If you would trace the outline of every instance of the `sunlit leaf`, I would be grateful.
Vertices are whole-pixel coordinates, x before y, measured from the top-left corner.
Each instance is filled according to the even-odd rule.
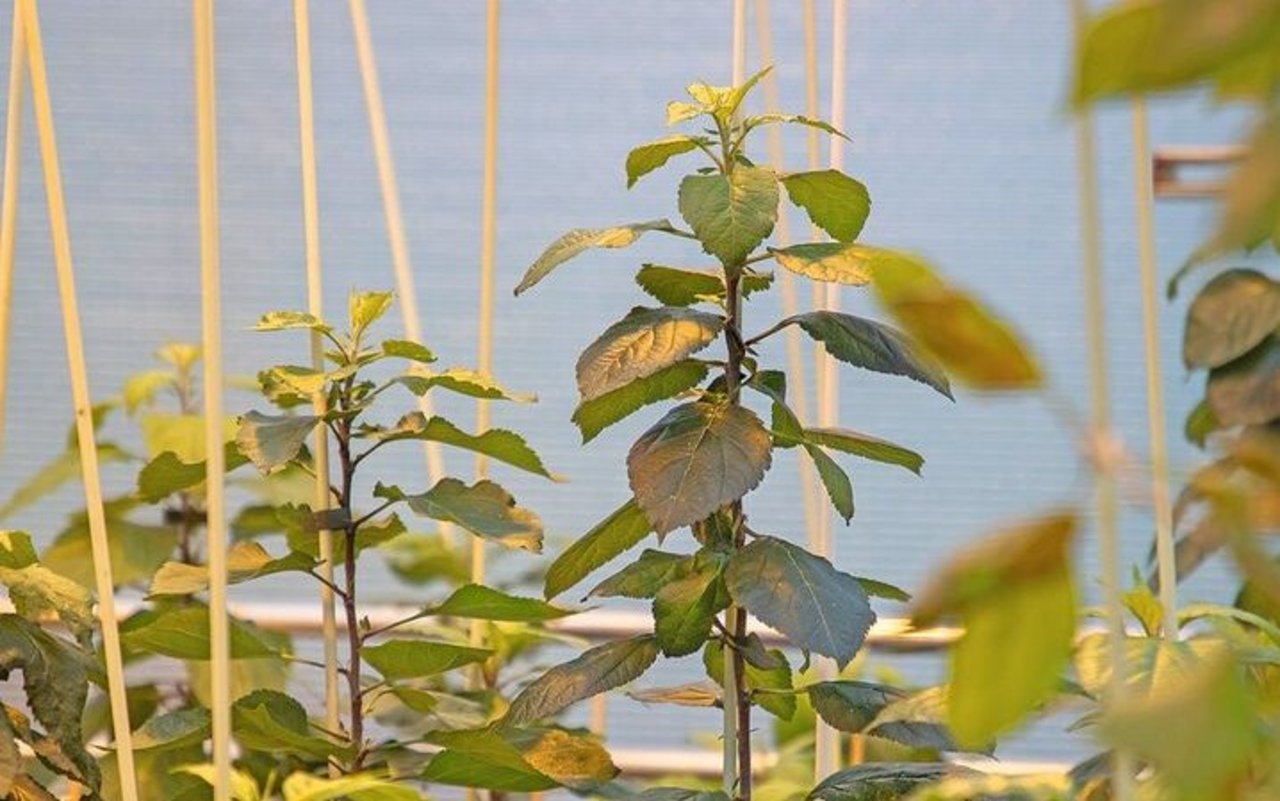
[[[650,231],[674,231],[670,221],[663,219],[599,229],[577,229],[567,233],[548,246],[528,270],[514,291],[519,295],[539,282],[558,266],[592,248],[622,248],[632,244],[644,233]]]
[[[241,541],[233,544],[226,556],[228,584],[236,584],[264,576],[282,572],[308,572],[316,562],[307,554],[292,552],[282,557],[274,557],[261,545],[252,541]],[[153,596],[172,595],[186,595],[202,592],[208,588],[209,571],[207,566],[171,561],[161,566],[152,579],[148,593]]]
[[[778,215],[778,193],[777,176],[768,168],[738,166],[731,174],[692,175],[684,178],[679,189],[679,207],[681,215],[690,225],[706,252],[717,257],[726,266],[738,267],[772,231]]]
[[[163,608],[159,610],[148,609],[135,614],[121,624],[121,641],[128,648],[144,652],[191,660],[210,660],[210,611],[202,605],[188,605]],[[248,624],[233,618],[230,622],[230,646],[232,658],[238,659],[277,656],[276,650]]]
[[[410,508],[418,515],[456,524],[478,536],[493,540],[507,547],[541,552],[543,532],[541,521],[532,511],[516,505],[514,498],[498,484],[484,479],[471,486],[457,479],[446,477],[424,493],[404,497]]]
[[[656,639],[650,634],[607,643],[587,650],[575,659],[552,668],[524,688],[512,702],[504,720],[509,727],[527,725],[552,716],[576,702],[624,685],[644,673],[656,658],[658,651]]]
[[[775,663],[772,667],[760,668],[749,661],[745,662],[744,683],[747,689],[753,693],[753,702],[766,711],[784,721],[789,721],[795,716],[797,704],[795,695],[789,692],[793,688],[791,667],[780,649],[770,649],[765,652]],[[703,666],[708,676],[722,689],[724,682],[724,651],[721,639],[712,639],[707,642],[703,652]]]
[[[422,795],[411,786],[372,774],[356,774],[333,778],[323,778],[299,771],[287,776],[281,787],[285,801],[328,801],[346,798],[352,801],[422,801]]]
[[[626,160],[627,187],[631,187],[643,176],[661,167],[673,157],[699,148],[698,138],[680,134],[670,136],[641,145],[631,150]]]
[[[249,411],[242,417],[236,439],[239,448],[262,473],[267,474],[279,469],[298,456],[315,426],[320,422],[320,418],[310,415],[265,415],[256,411]]]
[[[411,440],[434,441],[483,454],[511,466],[555,480],[560,478],[546,469],[541,460],[520,435],[508,430],[493,428],[476,435],[468,434],[443,417],[433,416],[428,419],[420,412],[413,412],[404,416],[395,427],[387,431],[379,437],[386,440]]]
[[[856,286],[865,285],[873,280],[877,263],[880,259],[892,259],[896,255],[892,252],[878,248],[841,242],[800,244],[780,249],[770,249],[770,253],[779,264],[792,272],[814,280]]]
[[[466,584],[457,589],[441,604],[429,608],[429,614],[436,616],[451,616],[485,620],[534,622],[551,620],[571,615],[575,611],[556,607],[538,599],[513,596],[501,591],[482,585]]]
[[[630,500],[576,541],[559,556],[548,569],[544,581],[544,596],[551,599],[577,584],[592,572],[617,556],[633,547],[646,537],[654,528],[634,500]]]
[[[556,788],[558,783],[529,764],[517,749],[503,739],[498,732],[487,730],[455,732],[437,732],[430,737],[436,744],[446,746],[444,750],[433,756],[421,776],[422,780],[446,785],[487,788],[492,790],[512,792],[535,792]]]
[[[805,210],[812,222],[839,242],[853,242],[861,231],[871,211],[871,200],[867,189],[862,183],[835,169],[796,173],[782,176],[781,180],[792,202]]]
[[[728,605],[729,600],[723,584],[724,559],[712,554],[704,554],[692,562],[687,570],[671,579],[655,592],[653,607],[655,636],[664,655],[671,657],[685,656],[700,649],[711,632],[716,614]]]
[[[723,272],[717,271],[697,271],[655,264],[644,264],[636,274],[635,281],[645,292],[666,306],[688,306],[707,301],[722,301],[725,295]],[[769,288],[773,281],[772,273],[759,273],[743,269],[739,288],[743,298]]]
[[[718,315],[676,307],[640,308],[632,309],[626,317],[612,325],[581,353],[576,369],[578,388],[583,401],[590,401],[623,387],[637,379],[649,377],[683,360],[710,344],[720,334],[724,320]]]
[[[743,121],[744,128],[751,129],[762,125],[779,123],[799,125],[814,128],[850,141],[848,136],[830,124],[822,120],[795,114],[767,113],[747,117]]]
[[[509,400],[521,403],[536,402],[536,394],[512,392],[498,384],[492,377],[470,369],[454,367],[438,373],[425,368],[419,368],[396,379],[397,382],[403,385],[416,395],[421,396],[434,387],[438,387],[474,398],[501,400]]]
[[[619,772],[609,754],[597,740],[589,736],[575,735],[559,729],[549,729],[539,735],[530,746],[522,750],[522,757],[534,768],[562,785],[580,792],[587,792],[614,778]]]
[[[653,598],[659,590],[673,580],[691,564],[693,557],[650,549],[646,549],[637,560],[603,581],[589,592],[590,597],[602,597]]]

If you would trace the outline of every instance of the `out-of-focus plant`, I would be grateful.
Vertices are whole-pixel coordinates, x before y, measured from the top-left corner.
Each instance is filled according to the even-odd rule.
[[[880,735],[895,728],[877,716],[904,706],[889,687],[854,681],[821,682],[798,687],[783,652],[766,648],[745,628],[748,613],[781,632],[798,648],[847,664],[858,652],[874,618],[867,595],[906,599],[902,590],[838,571],[823,557],[751,527],[742,500],[764,477],[776,448],[802,448],[813,461],[831,502],[846,522],[854,514],[851,483],[829,449],[919,472],[924,459],[909,449],[851,430],[804,427],[788,405],[785,375],[760,363],[757,346],[786,327],[797,326],[846,365],[908,378],[951,398],[950,375],[977,389],[1014,389],[1038,385],[1040,371],[1004,326],[915,255],[857,242],[872,205],[865,185],[835,169],[783,174],[754,163],[747,154],[748,137],[762,125],[798,124],[845,136],[825,122],[791,114],[745,115],[741,106],[762,73],[733,88],[691,84],[689,100],[668,105],[668,124],[702,122],[702,129],[641,144],[626,159],[628,185],[682,154],[702,155],[705,164],[680,182],[677,207],[688,229],[664,220],[569,232],[545,249],[515,291],[523,293],[564,262],[593,248],[626,248],[648,232],[695,242],[718,263],[706,270],[645,264],[635,281],[661,305],[635,308],[584,350],[576,366],[581,402],[573,417],[586,441],[650,403],[680,400],[632,446],[626,464],[633,497],[559,556],[547,574],[546,595],[554,598],[656,532],[660,545],[672,531],[688,528],[697,549],[692,553],[652,549],[593,589],[591,596],[653,599],[654,633],[594,649],[532,683],[515,699],[505,720],[511,725],[527,723],[636,678],[661,654],[677,657],[702,651],[714,698],[725,707],[726,775],[723,792],[740,799],[751,798],[752,706],[788,719],[795,713],[797,692],[809,695],[825,718],[847,731]],[[744,301],[768,289],[773,277],[756,266],[768,262],[812,280],[871,288],[903,330],[863,317],[824,310],[798,314],[749,334]],[[834,240],[776,248],[765,245],[774,228],[783,194]],[[646,700],[688,702],[690,688],[648,692]],[[934,615],[970,600],[946,595],[933,601]],[[982,749],[989,743],[971,727],[963,747]],[[1040,696],[1040,680],[1012,692]],[[698,355],[716,342],[724,353],[711,358]],[[754,399],[768,411],[766,424],[752,408]],[[1064,629],[1037,622],[1049,638]],[[1054,647],[1051,658],[1065,660],[1065,647]],[[1063,589],[1066,612],[1072,618],[1071,596]]]

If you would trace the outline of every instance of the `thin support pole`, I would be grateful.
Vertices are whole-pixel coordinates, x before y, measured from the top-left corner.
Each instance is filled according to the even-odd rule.
[[[1177,580],[1171,504],[1169,494],[1169,461],[1158,324],[1157,264],[1153,218],[1154,196],[1146,101],[1138,97],[1132,104],[1133,154],[1142,303],[1149,444],[1151,464],[1152,499],[1156,538],[1157,573],[1162,611],[1162,633],[1171,642],[1179,638],[1177,619]]]
[[[420,342],[423,337],[407,238],[405,232],[395,169],[391,151],[386,116],[364,0],[349,0],[357,56],[368,116],[391,253],[397,293],[399,297],[406,339]],[[432,482],[439,481],[445,474],[443,457],[438,443],[428,441],[424,444],[428,476]],[[418,398],[418,409],[429,418],[433,415],[433,403],[428,393]],[[445,544],[452,543],[452,524],[441,523],[440,528]]]
[[[3,449],[5,434],[5,414],[7,395],[8,354],[12,300],[12,285],[17,228],[18,197],[20,173],[23,93],[25,74],[26,47],[22,28],[20,6],[15,2],[13,11],[4,164],[3,198],[0,202],[0,453]]]
[[[808,388],[801,333],[792,326],[785,333],[786,358],[790,389],[789,396],[801,425],[809,424]],[[816,535],[819,498],[814,467],[810,460],[803,458],[798,460],[801,483],[805,529],[810,542]],[[755,12],[760,60],[763,65],[774,64],[773,42],[768,0],[755,0]],[[791,317],[799,311],[795,277],[791,271],[782,269],[780,277],[781,298],[784,317]],[[782,127],[774,125],[767,128],[767,144],[770,164],[780,173],[784,170]],[[778,79],[776,68],[764,77],[763,84],[766,114],[780,111]],[[790,217],[784,212],[779,214],[776,230],[777,239],[782,248],[791,243]]]
[[[1111,430],[1110,397],[1105,319],[1105,280],[1101,255],[1096,145],[1092,116],[1081,110],[1076,117],[1077,178],[1080,194],[1080,233],[1082,252],[1092,427],[1096,436],[1109,436]],[[1120,582],[1120,557],[1117,496],[1114,476],[1103,470],[1097,470],[1094,490],[1099,541],[1100,576],[1104,594],[1111,669],[1104,700],[1113,704],[1126,694],[1126,636]],[[1115,751],[1112,763],[1112,797],[1118,801],[1132,801],[1134,794],[1132,758],[1126,751]],[[1086,13],[1083,0],[1070,0],[1076,36],[1082,31]]]
[[[122,801],[136,801],[138,795],[129,715],[115,604],[114,586],[96,446],[91,400],[76,291],[70,236],[37,6],[34,0],[16,0],[15,25],[20,25],[25,39],[32,90],[33,105],[41,153],[56,272],[61,304],[81,473],[83,479],[101,631]]]
[[[316,161],[309,0],[295,0],[294,6],[299,108],[300,152],[308,312],[323,319],[323,289],[319,226],[317,165]],[[319,571],[322,578],[320,593],[323,639],[325,726],[328,731],[340,731],[337,632],[334,588],[333,531],[325,529],[319,532]],[[328,428],[319,425],[315,433],[313,450],[315,465],[314,505],[317,510],[328,510],[331,504]],[[311,362],[314,369],[324,371],[324,341],[320,332],[312,331],[310,341]],[[323,392],[318,392],[313,399],[314,414],[322,417],[327,411],[327,400]],[[331,772],[336,776],[337,765],[330,765]]]
[[[230,798],[231,752],[231,695],[229,626],[227,606],[227,537],[224,494],[225,486],[223,380],[218,183],[215,50],[213,0],[193,0],[199,193],[202,316],[202,346],[205,380],[203,384],[207,475],[206,482],[206,527],[209,579],[210,648],[213,764],[213,795],[219,801]]]

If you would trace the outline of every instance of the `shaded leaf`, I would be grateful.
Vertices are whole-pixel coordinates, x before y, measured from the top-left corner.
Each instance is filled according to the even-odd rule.
[[[438,616],[451,616],[485,620],[534,622],[551,620],[571,615],[574,611],[556,607],[538,599],[514,596],[483,585],[467,584],[458,588],[442,603],[429,609],[428,614]]]
[[[384,356],[402,358],[424,364],[436,362],[436,356],[429,348],[417,342],[400,339],[391,339],[382,341],[381,348]]]
[[[575,410],[572,420],[581,430],[584,443],[589,442],[605,428],[625,418],[644,406],[674,397],[699,385],[707,377],[708,369],[706,364],[693,360],[683,360],[663,368],[652,374],[632,381],[620,387],[580,404]]]
[[[846,429],[834,428],[809,428],[804,431],[805,440],[811,443],[879,462],[903,467],[918,475],[925,461],[918,453],[897,444],[868,435]]]
[[[201,604],[154,610],[149,609],[136,613],[121,625],[121,641],[129,649],[189,660],[208,660],[210,656],[210,631],[209,610]],[[237,659],[277,656],[276,650],[247,623],[231,618],[230,623],[230,644],[232,658]]]
[[[644,264],[636,274],[635,281],[645,292],[667,306],[688,306],[709,300],[722,301],[726,292],[723,275],[721,271],[697,271],[655,264]],[[772,284],[774,276],[770,273],[756,273],[744,267],[739,288],[744,299],[759,291],[767,290]]]
[[[671,657],[688,655],[700,649],[711,632],[715,615],[729,604],[722,579],[725,561],[712,553],[694,559],[687,570],[674,577],[656,591],[652,607],[655,624],[655,636],[664,655]]]
[[[903,693],[896,688],[870,682],[850,680],[817,682],[805,688],[816,712],[830,726],[845,732],[861,732],[890,703],[903,697]]]
[[[589,592],[589,597],[653,598],[655,594],[688,567],[692,560],[689,556],[650,549],[646,549],[636,561],[604,580]]]
[[[444,478],[424,493],[403,497],[416,514],[442,521],[455,523],[476,535],[496,541],[509,548],[519,548],[537,553],[541,551],[543,531],[540,519],[532,511],[516,505],[514,498],[498,484],[485,480],[469,486],[458,479]]]
[[[775,666],[763,669],[750,661],[745,662],[744,682],[747,689],[753,693],[752,702],[784,721],[790,721],[796,713],[797,703],[795,695],[789,692],[793,687],[791,669],[781,650],[771,648],[765,652]],[[707,642],[703,652],[703,664],[708,676],[722,688],[724,683],[724,652],[721,640],[713,639]]]
[[[334,799],[348,798],[352,801],[421,801],[422,795],[410,786],[371,774],[356,774],[333,778],[321,778],[298,770],[286,778],[281,787],[285,801],[330,801]]]
[[[812,222],[839,242],[853,242],[861,231],[871,210],[871,201],[868,191],[862,183],[835,169],[795,173],[782,176],[781,180],[793,204],[804,209]]]
[[[1215,418],[1224,426],[1265,424],[1280,416],[1280,341],[1273,334],[1243,356],[1210,371],[1206,392],[1206,399]]]
[[[637,379],[648,377],[683,360],[706,347],[720,334],[724,320],[717,315],[677,307],[639,308],[633,310],[620,321],[612,325],[580,354],[576,368],[577,382],[582,401],[590,401],[627,385]]]
[[[421,396],[434,387],[439,387],[474,398],[499,400],[509,400],[521,403],[536,402],[536,395],[529,393],[518,393],[505,389],[490,376],[473,370],[452,366],[441,373],[422,368],[418,368],[397,378],[397,382],[403,385],[416,395]]]
[[[514,747],[492,730],[435,733],[431,738],[437,744],[445,746],[445,750],[433,756],[421,776],[424,781],[455,786],[478,787],[511,792],[535,792],[556,788],[558,783],[529,764]]]
[[[1247,269],[1232,269],[1215,276],[1198,294],[1188,309],[1183,341],[1183,359],[1188,368],[1219,367],[1245,354],[1280,327],[1280,286],[1261,273]]]
[[[726,266],[738,267],[772,231],[778,215],[778,191],[776,175],[768,168],[738,166],[731,174],[691,175],[682,180],[679,191],[679,207],[681,215],[690,225],[706,252],[717,257]]]
[[[478,435],[468,434],[443,417],[433,416],[428,419],[420,412],[413,412],[402,417],[395,427],[379,437],[385,440],[411,440],[434,441],[486,455],[496,460],[520,469],[555,480],[560,478],[546,469],[539,457],[517,433],[503,429],[490,429]]]
[[[855,513],[854,498],[852,484],[847,474],[826,452],[816,445],[805,443],[804,447],[806,452],[813,461],[819,477],[833,506],[847,524]]]
[[[806,797],[806,801],[880,801],[904,798],[916,789],[932,784],[947,776],[973,772],[968,769],[946,763],[880,762],[854,766],[831,775],[818,784]]]
[[[548,246],[531,266],[515,289],[516,296],[532,287],[548,275],[557,266],[591,248],[621,248],[631,245],[644,233],[650,231],[672,231],[673,227],[668,220],[663,219],[599,229],[576,229],[567,233]]]
[[[630,500],[576,541],[557,558],[548,569],[544,581],[544,596],[551,599],[577,584],[593,571],[640,542],[654,529],[635,501]]]
[[[876,617],[861,586],[855,578],[834,568],[829,561],[788,542],[772,537],[758,537],[731,557],[725,576],[727,587],[733,599],[761,621],[783,633],[798,647],[833,658],[842,668],[855,656]]]
[[[241,419],[236,441],[241,451],[264,475],[273,472],[298,456],[311,432],[321,419],[311,415],[265,415],[255,411],[248,411]]]
[[[174,493],[194,488],[204,483],[208,466],[203,459],[193,462],[186,462],[178,454],[166,450],[155,457],[143,467],[138,476],[137,489],[140,497],[147,503],[158,503]],[[242,454],[237,444],[232,442],[226,445],[224,451],[224,465],[227,473],[248,463],[248,458]]]
[[[658,652],[657,639],[650,634],[595,646],[569,662],[555,666],[524,688],[512,702],[503,722],[510,726],[526,725],[552,716],[576,702],[624,685],[641,675],[655,660]]]
[[[466,665],[481,662],[493,654],[491,650],[424,640],[394,639],[362,649],[362,656],[368,664],[389,680],[407,679],[436,675]]]
[[[631,150],[626,160],[627,187],[632,187],[639,178],[661,167],[673,157],[697,149],[700,141],[694,137],[679,134],[670,136],[641,145]]]

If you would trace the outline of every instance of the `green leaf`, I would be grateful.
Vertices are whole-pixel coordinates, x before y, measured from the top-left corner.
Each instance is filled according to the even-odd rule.
[[[1064,513],[1038,518],[1000,531],[960,555],[938,572],[916,601],[912,621],[926,626],[948,612],[961,615],[965,631],[952,652],[948,724],[961,745],[973,748],[990,742],[1056,693],[1062,670],[1069,661],[1076,629],[1076,595],[1069,553],[1078,526],[1075,514]]]
[[[536,395],[529,393],[517,393],[504,388],[488,375],[464,368],[453,367],[441,372],[434,372],[424,368],[419,368],[396,379],[397,382],[403,385],[416,395],[421,396],[434,387],[439,387],[474,398],[514,401],[520,403],[536,402]]]
[[[813,444],[805,443],[804,447],[806,452],[813,461],[819,477],[833,506],[847,524],[855,514],[855,505],[852,484],[847,474],[825,451]]]
[[[650,549],[646,549],[635,562],[607,578],[590,591],[587,597],[607,597],[652,598],[663,588],[689,567],[693,557]]]
[[[605,428],[623,419],[647,405],[671,398],[696,387],[707,377],[708,365],[694,360],[684,360],[663,368],[652,374],[632,381],[616,389],[578,405],[571,420],[581,429],[584,444],[592,440]]]
[[[0,530],[0,568],[9,569],[20,569],[36,564],[38,557],[27,532],[12,530]]]
[[[835,242],[803,244],[780,249],[769,249],[770,253],[779,264],[792,272],[814,280],[856,286],[862,286],[872,281],[879,261],[894,257],[894,252],[862,245]]]
[[[457,548],[448,546],[439,534],[415,534],[401,535],[387,542],[382,548],[387,565],[402,581],[414,585],[420,585],[439,580],[454,584],[466,583],[470,575],[470,568],[463,558],[464,554]]]
[[[308,572],[316,563],[309,555],[294,551],[280,558],[274,557],[255,541],[240,541],[233,544],[226,556],[228,584],[237,584],[264,576],[282,572]],[[161,566],[152,579],[149,589],[149,596],[178,595],[190,595],[208,589],[209,575],[208,566],[171,561]]]
[[[646,671],[656,658],[658,647],[655,636],[645,635],[595,646],[572,660],[554,667],[526,686],[512,702],[504,720],[506,726],[527,725],[552,716],[576,702],[616,688],[633,680]]]
[[[442,603],[429,609],[429,614],[436,616],[451,616],[486,620],[531,622],[552,620],[571,615],[574,611],[556,607],[538,599],[518,597],[479,584],[467,584],[458,588]]]
[[[597,740],[589,736],[576,736],[559,729],[549,729],[521,753],[524,760],[541,773],[552,778],[558,783],[580,793],[586,793],[616,777],[619,772],[609,754]]]
[[[132,414],[140,408],[151,404],[158,393],[162,390],[176,385],[176,377],[173,371],[156,369],[134,374],[127,379],[122,390],[122,402],[127,413]]]
[[[833,658],[843,668],[856,655],[876,617],[861,586],[855,578],[834,568],[829,561],[781,539],[762,535],[731,557],[725,576],[727,587],[733,599],[761,621],[786,635],[797,647]]]
[[[742,124],[745,129],[750,130],[761,125],[781,123],[786,124],[795,124],[817,129],[851,142],[848,136],[830,124],[822,120],[794,114],[768,113],[766,114],[750,116],[744,119]]]
[[[924,462],[923,457],[911,450],[893,443],[864,434],[846,429],[832,428],[809,428],[804,431],[805,440],[810,443],[819,445],[881,463],[899,466],[919,475]]]
[[[0,520],[7,518],[28,507],[70,482],[82,480],[79,451],[74,446],[60,454],[33,474],[0,506]],[[100,465],[124,463],[133,460],[128,453],[116,445],[108,443],[98,443],[97,454]]]
[[[655,624],[655,635],[663,654],[669,657],[684,656],[698,651],[710,635],[716,614],[729,605],[723,582],[724,560],[720,555],[704,553],[694,559],[687,570],[677,575],[657,590],[652,606]]]
[[[592,248],[622,248],[633,244],[640,236],[649,231],[673,232],[674,228],[668,220],[661,219],[606,228],[592,229],[576,229],[567,233],[548,246],[528,270],[514,291],[519,295],[539,282],[558,266]]]
[[[589,574],[637,544],[647,536],[654,528],[634,500],[630,500],[576,541],[557,558],[548,569],[544,579],[544,596],[548,599],[553,598],[579,583]]]
[[[636,274],[635,281],[645,292],[667,306],[688,306],[707,301],[722,301],[726,292],[722,272],[690,270],[655,264],[644,264]],[[757,273],[743,268],[740,290],[744,299],[757,292],[768,289],[773,281],[772,273]]]
[[[385,315],[390,308],[394,300],[394,293],[385,291],[352,291],[349,296],[348,306],[349,310],[349,323],[353,338],[357,338],[367,327]]]
[[[1081,797],[1074,792],[1072,777],[1059,774],[1027,775],[977,775],[947,776],[935,784],[919,788],[908,797],[907,801],[969,801],[973,799],[998,799],[1002,801],[1068,801]]]
[[[166,712],[149,718],[133,732],[132,746],[136,751],[163,748],[177,748],[202,743],[209,735],[211,724],[210,711],[201,707],[188,707]]]
[[[321,419],[311,415],[265,415],[255,411],[248,411],[241,419],[236,441],[240,449],[262,473],[267,474],[276,471],[299,455],[307,438]]]
[[[700,140],[694,137],[679,134],[670,136],[641,145],[631,150],[626,160],[627,187],[631,188],[641,177],[661,167],[672,157],[697,149]]]
[[[494,428],[477,435],[468,434],[443,417],[433,416],[428,419],[420,412],[413,412],[404,416],[393,429],[388,430],[381,438],[388,440],[411,440],[434,441],[486,455],[496,460],[520,469],[558,481],[558,476],[548,471],[538,456],[518,434],[507,430]]]
[[[130,585],[149,579],[154,572],[172,553],[177,544],[177,532],[173,527],[140,525],[108,513],[108,543],[113,581],[117,587]],[[48,567],[91,590],[95,585],[91,539],[87,518],[78,514],[42,555],[42,561]]]
[[[693,790],[675,787],[651,787],[638,794],[636,798],[640,801],[731,801],[723,791]]]
[[[423,640],[394,639],[362,649],[362,655],[368,664],[389,680],[394,680],[432,676],[466,665],[481,662],[493,654],[491,650]]]
[[[1209,436],[1222,427],[1207,400],[1201,400],[1188,414],[1184,424],[1183,433],[1188,442],[1202,449],[1205,447]]]
[[[154,458],[143,467],[138,476],[137,491],[144,502],[155,504],[177,492],[194,488],[204,483],[206,477],[207,465],[203,458],[194,462],[186,462],[177,454],[172,451],[165,451]],[[237,469],[250,461],[232,441],[224,447],[224,465],[227,472]]]
[[[1245,156],[1232,174],[1224,191],[1220,217],[1213,236],[1192,258],[1193,265],[1236,249],[1256,247],[1268,241],[1275,243],[1280,225],[1280,114],[1274,110],[1257,127],[1245,147]]]
[[[724,319],[717,315],[675,307],[644,308],[639,306],[620,321],[612,325],[581,354],[576,367],[577,384],[583,401],[590,401],[623,387],[638,379],[649,377],[685,359],[713,342],[722,330]]]
[[[323,760],[343,750],[343,745],[311,732],[311,724],[307,722],[307,710],[290,696],[274,690],[257,690],[236,700],[232,706],[232,732],[242,747],[272,754],[282,751]]]
[[[427,364],[435,362],[437,358],[433,352],[422,344],[410,340],[394,339],[382,341],[381,349],[384,355],[390,357],[404,358],[418,363]]]
[[[776,174],[769,168],[737,166],[731,174],[691,175],[682,180],[679,191],[679,207],[682,217],[688,222],[706,252],[717,257],[727,267],[737,268],[773,230],[778,214],[778,189]]]
[[[1245,355],[1225,365],[1211,369],[1207,384],[1206,397],[1210,410],[1223,427],[1239,425],[1264,425],[1280,416],[1280,339],[1272,335]]]
[[[1280,327],[1280,286],[1261,273],[1251,269],[1232,269],[1215,276],[1193,300],[1188,310],[1183,342],[1183,359],[1188,368],[1219,367],[1245,354]]]
[[[229,790],[232,801],[261,801],[261,795],[256,782],[252,775],[243,771],[232,769],[230,776],[230,785]],[[211,787],[214,785],[215,767],[210,763],[181,765],[173,768],[171,772],[175,774],[184,774],[196,777]]]
[[[541,551],[543,534],[542,522],[532,511],[516,505],[514,498],[498,484],[485,479],[469,486],[457,479],[446,477],[424,493],[404,497],[410,508],[418,515],[456,524],[478,536],[493,540],[509,548],[519,548],[537,553]]]
[[[311,314],[298,311],[273,311],[263,315],[253,329],[259,331],[274,331],[292,329],[308,329],[331,334],[332,328],[321,319]]]
[[[854,576],[869,597],[875,597],[902,602],[909,602],[912,597],[908,592],[892,584],[874,579],[860,576]]]
[[[899,258],[878,268],[873,285],[881,302],[911,336],[933,354],[949,372],[963,382],[978,390],[1012,390],[1038,388],[1044,381],[1040,368],[1011,328],[971,296],[946,284],[922,259],[899,253]]]
[[[840,680],[815,683],[805,688],[817,714],[832,727],[847,732],[862,732],[888,704],[903,697],[902,691],[886,685],[856,680]]]
[[[423,781],[454,786],[479,787],[506,792],[537,792],[557,787],[558,783],[529,764],[513,746],[492,730],[434,733],[431,738],[437,744],[447,747],[433,757],[421,775]]]
[[[144,610],[133,615],[121,625],[121,641],[127,648],[155,654],[190,660],[210,660],[210,631],[209,610],[202,605],[188,605],[157,610]],[[277,652],[250,624],[231,618],[230,623],[230,645],[233,660],[276,656]]]
[[[782,176],[781,180],[792,203],[804,209],[813,223],[838,241],[847,243],[855,240],[861,231],[871,211],[871,200],[866,187],[860,182],[837,170],[829,169],[819,171],[795,173]]]
[[[86,587],[40,564],[29,564],[19,568],[0,567],[0,581],[8,590],[10,600],[17,612],[27,618],[35,620],[52,613],[81,641],[92,634],[96,621],[92,609],[92,595]]]
[[[853,366],[887,374],[904,376],[927,385],[949,398],[952,397],[948,379],[941,366],[922,353],[906,335],[891,327],[868,319],[832,311],[816,311],[789,316],[752,340],[759,341],[789,325],[798,325],[813,338],[822,343],[829,354],[837,359]]]
[[[782,651],[777,649],[764,650],[764,655],[775,663],[772,667],[762,668],[747,660],[744,678],[745,687],[753,694],[753,702],[780,719],[788,722],[794,717],[797,707],[796,696],[789,692],[793,687],[791,669]],[[724,682],[724,653],[722,640],[717,638],[708,641],[702,655],[704,669],[708,676],[722,689]]]
[[[768,432],[753,412],[743,407],[703,402],[678,405],[638,439],[628,455],[628,477],[637,502],[659,535],[704,519],[718,509],[740,499],[760,482],[771,463],[771,444]]]
[[[292,774],[283,781],[282,788],[284,801],[328,801],[347,798],[353,801],[422,801],[422,795],[411,786],[371,774],[355,774],[331,779],[319,777],[300,771]]]
[[[946,686],[926,688],[905,697],[891,700],[867,726],[867,731],[872,735],[913,748],[952,752],[962,750],[956,743],[946,723],[948,712],[948,695]],[[990,753],[992,749],[990,744],[986,744],[976,753]]]

